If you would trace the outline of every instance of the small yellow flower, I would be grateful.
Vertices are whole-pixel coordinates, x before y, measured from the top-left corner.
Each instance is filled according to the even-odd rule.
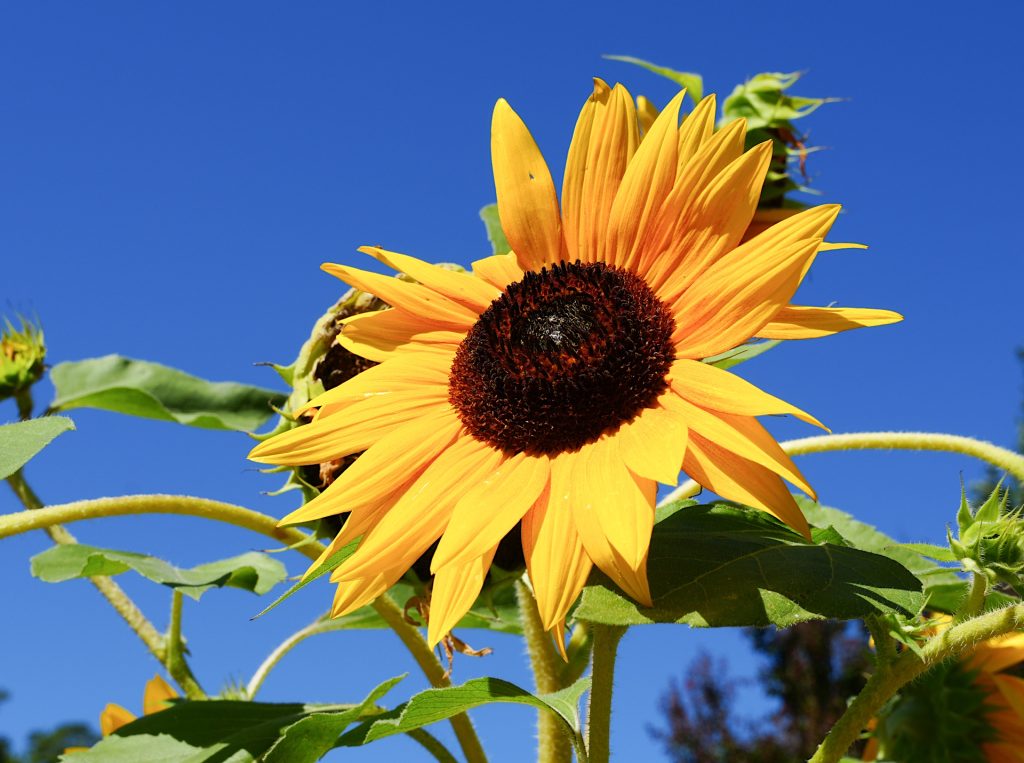
[[[745,121],[714,130],[715,98],[706,97],[680,125],[681,93],[658,115],[641,143],[637,110],[626,88],[597,80],[576,125],[559,198],[546,163],[524,123],[503,99],[495,107],[492,125],[492,157],[500,220],[513,252],[476,261],[472,273],[453,273],[405,255],[370,247],[360,250],[416,280],[413,284],[349,266],[326,264],[324,270],[383,299],[394,309],[347,318],[338,342],[378,365],[307,403],[314,421],[261,443],[249,455],[259,462],[287,465],[316,463],[364,452],[326,491],[282,521],[291,524],[347,512],[349,518],[323,558],[360,537],[359,549],[331,574],[338,587],[332,614],[340,617],[384,593],[436,542],[428,639],[435,644],[463,616],[478,595],[500,539],[518,526],[542,621],[556,636],[595,564],[640,604],[651,605],[646,566],[658,483],[676,484],[681,470],[717,494],[766,510],[806,535],[807,523],[782,479],[813,495],[811,487],[756,417],[786,413],[820,426],[812,416],[729,373],[700,361],[757,338],[802,339],[901,320],[893,311],[796,306],[789,302],[817,254],[840,208],[834,204],[807,209],[741,244],[755,211],[771,155],[770,141],[744,152]]]
[[[156,675],[146,683],[143,700],[143,715],[149,715],[165,709],[170,705],[170,701],[180,696],[160,675]],[[109,736],[122,727],[136,720],[137,716],[122,706],[115,703],[108,703],[100,715],[100,729],[103,737]],[[65,754],[82,751],[88,748],[77,747],[65,749]]]

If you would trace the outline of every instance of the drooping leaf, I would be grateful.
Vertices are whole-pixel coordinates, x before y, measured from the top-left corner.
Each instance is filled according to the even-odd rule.
[[[904,566],[891,558],[836,542],[853,542],[842,530],[817,528],[812,543],[762,511],[721,503],[663,511],[653,533],[647,569],[655,606],[646,609],[622,594],[614,584],[599,572],[593,575],[584,590],[575,618],[606,624],[628,625],[670,621],[698,627],[788,625],[807,620],[823,618],[851,619],[881,612],[917,613],[925,602],[921,582]]]
[[[163,711],[141,717],[102,740],[91,749],[61,758],[69,763],[133,762],[157,760],[165,763],[244,763],[314,763],[332,748],[343,731],[354,722],[379,713],[375,703],[405,676],[400,676],[381,683],[362,702],[352,705],[317,705],[262,703],[231,700],[182,701]],[[131,751],[136,757],[127,757],[125,750]]]
[[[313,571],[294,584],[269,605],[256,615],[252,619],[260,617],[272,610],[303,588],[324,575],[332,571],[337,567],[354,552],[358,545],[358,539],[350,543],[329,557]]]
[[[156,363],[110,355],[103,357],[59,364],[52,369],[51,377],[57,393],[50,409],[67,410],[83,407],[101,409],[146,418],[177,422],[185,425],[209,429],[251,431],[258,428],[274,414],[271,406],[281,406],[286,397],[283,393],[231,382],[210,382]]]
[[[492,254],[506,254],[512,249],[504,233],[499,217],[497,204],[491,204],[482,208],[479,213],[480,217],[486,228],[488,239],[491,244],[492,250]]]
[[[74,430],[75,426],[70,418],[59,416],[49,416],[41,418],[32,419],[0,426],[0,479],[5,479],[20,469],[59,435],[67,431]]]
[[[706,358],[703,362],[724,370],[729,369],[739,364],[752,359],[780,344],[782,340],[766,340],[746,344],[712,357]]]
[[[603,55],[604,58],[637,65],[674,82],[686,90],[695,103],[703,99],[703,80],[701,75],[690,72],[682,72],[666,67],[657,65],[641,59],[629,56],[613,55]]]
[[[571,735],[579,730],[578,704],[583,692],[589,688],[590,678],[584,678],[558,692],[538,696],[501,679],[486,677],[471,680],[459,686],[429,689],[414,696],[409,701],[389,712],[360,724],[344,735],[338,742],[338,746],[359,746],[391,735],[410,731],[448,718],[481,705],[493,703],[509,703],[524,704],[555,713],[562,721],[565,732]]]
[[[56,545],[31,558],[31,570],[33,575],[47,582],[60,582],[77,578],[96,576],[110,576],[133,570],[149,580],[169,586],[197,600],[208,590],[215,587],[236,587],[261,595],[286,578],[287,572],[282,563],[263,553],[250,552],[231,558],[199,565],[190,569],[178,568],[163,560],[142,554],[100,548],[79,544]]]

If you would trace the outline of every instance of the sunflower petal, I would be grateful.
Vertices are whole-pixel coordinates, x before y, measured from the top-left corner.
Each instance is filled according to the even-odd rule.
[[[338,618],[348,614],[368,604],[389,590],[402,576],[406,572],[407,567],[396,566],[370,573],[368,577],[343,581],[337,586],[330,614],[331,618]]]
[[[781,247],[754,252],[740,246],[711,266],[672,306],[677,325],[673,336],[679,357],[699,359],[712,356],[738,346],[756,334],[792,298],[817,250],[818,238]]]
[[[422,284],[406,282],[391,276],[332,263],[324,263],[321,267],[324,271],[359,289],[370,293],[396,308],[400,308],[414,315],[429,316],[430,321],[439,324],[438,328],[466,329],[474,323],[479,314]]]
[[[767,431],[752,417],[709,411],[678,396],[674,401],[666,397],[666,403],[676,407],[685,415],[691,434],[697,434],[721,447],[749,460],[759,464],[791,482],[812,497],[816,497],[814,491],[789,457]]]
[[[562,239],[558,200],[548,167],[527,127],[503,98],[495,104],[492,120],[491,152],[499,215],[506,238],[524,270],[538,270],[547,263],[555,263],[561,259]]]
[[[771,321],[758,331],[758,336],[771,339],[799,339],[816,338],[858,328],[886,325],[902,321],[903,316],[893,311],[880,309],[858,308],[834,308],[788,305],[780,310]]]
[[[411,420],[445,409],[448,405],[444,391],[429,389],[389,394],[366,399],[350,406],[340,415],[324,416],[309,424],[297,427],[258,444],[249,454],[249,459],[268,464],[295,465],[322,463],[365,450],[395,428]]]
[[[803,421],[828,431],[826,427],[811,415],[762,390],[732,373],[698,361],[684,359],[674,362],[669,374],[673,391],[701,408],[746,416],[755,416],[781,414],[790,414]]]
[[[639,144],[636,113],[629,92],[620,84],[611,89],[603,80],[595,78],[594,91],[581,112],[568,154],[562,192],[564,228],[568,261],[578,259],[584,262],[604,261],[605,255],[609,214],[627,167]]]
[[[511,283],[522,280],[524,273],[518,262],[514,253],[496,255],[472,262],[472,268],[475,275],[498,289],[503,290]]]
[[[473,486],[463,495],[455,506],[451,520],[433,556],[431,568],[434,573],[449,565],[459,565],[481,556],[488,548],[495,547],[533,505],[548,482],[550,474],[550,463],[546,457],[535,457],[520,453],[502,462],[495,471]]]
[[[810,530],[805,517],[780,478],[775,473],[756,463],[722,448],[701,436],[691,432],[688,450],[684,463],[684,469],[689,476],[704,487],[728,500],[736,501],[768,512],[810,540]]]
[[[148,715],[165,710],[169,705],[169,701],[178,698],[178,694],[160,675],[156,675],[145,684],[143,703],[143,714]]]
[[[452,330],[444,325],[435,323],[401,309],[387,309],[351,316],[341,321],[343,328],[336,341],[350,352],[376,362],[383,362],[397,353],[411,348],[426,347],[446,348],[453,354],[466,334],[466,329]]]
[[[624,462],[635,474],[669,485],[677,484],[687,442],[687,427],[683,416],[657,403],[641,412],[633,421],[622,426],[616,435]]]
[[[598,567],[635,600],[647,606],[652,604],[646,573],[646,563],[654,520],[653,496],[648,497],[634,479],[625,465],[619,452],[617,439],[607,436],[572,455],[573,489],[576,496],[572,502],[573,519],[588,555]]]
[[[369,255],[398,271],[403,273],[448,299],[469,309],[477,315],[487,308],[493,300],[500,295],[500,291],[485,281],[468,274],[445,269],[410,256],[373,247],[363,246],[358,251]]]
[[[451,630],[473,605],[479,595],[497,548],[496,546],[480,556],[464,562],[450,564],[439,570],[436,574],[432,585],[427,639],[431,649]]]
[[[109,703],[105,707],[100,716],[100,727],[102,736],[108,736],[118,729],[137,719],[135,715],[120,705],[113,703]]]
[[[495,470],[503,457],[501,453],[465,435],[459,438],[436,458],[376,525],[365,536],[358,549],[335,572],[336,580],[349,580],[364,577],[376,569],[402,565],[407,569],[445,530],[455,505],[470,487]]]
[[[371,445],[320,494],[281,520],[280,524],[295,524],[342,513],[377,503],[398,492],[398,487],[421,473],[431,461],[454,441],[461,426],[458,416],[449,408],[414,419],[394,429]]]
[[[584,586],[592,566],[577,532],[570,507],[572,478],[565,458],[552,461],[552,480],[522,521],[522,543],[528,571],[544,628],[549,631],[562,621]]]
[[[1024,633],[1014,633],[988,640],[977,647],[969,659],[971,667],[990,673],[995,673],[1017,664],[1024,662]]]
[[[678,133],[678,176],[714,133],[714,124],[716,113],[716,98],[715,94],[709,94],[700,101],[693,110],[683,120]]]

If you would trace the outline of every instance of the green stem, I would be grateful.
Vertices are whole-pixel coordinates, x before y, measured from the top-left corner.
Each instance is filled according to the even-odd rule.
[[[195,678],[185,658],[182,634],[182,619],[183,597],[180,591],[174,590],[172,594],[170,621],[166,640],[165,661],[168,672],[185,693],[186,697],[190,699],[204,699],[206,695]]]
[[[18,534],[59,524],[103,517],[145,514],[172,514],[196,516],[243,527],[273,538],[315,561],[325,549],[323,545],[310,539],[308,535],[292,528],[280,528],[276,519],[236,505],[198,497],[167,495],[135,495],[79,501],[0,516],[0,539]],[[418,629],[406,621],[402,609],[385,593],[370,604],[396,633],[433,686],[442,687],[450,685],[440,662]],[[468,763],[485,763],[486,757],[469,717],[464,713],[449,719]]]
[[[440,741],[424,729],[420,728],[406,732],[412,739],[418,743],[440,763],[458,763],[457,759],[452,754]]]
[[[894,639],[889,634],[888,621],[877,615],[871,615],[864,620],[865,624],[874,641],[876,660],[876,665],[885,666],[895,658],[896,652]]]
[[[1024,603],[989,612],[976,618],[954,625],[928,641],[921,649],[921,656],[910,650],[904,651],[887,665],[880,665],[870,677],[864,689],[851,703],[843,715],[833,727],[808,763],[837,763],[888,700],[902,687],[933,666],[943,661],[969,652],[983,641],[1016,630],[1024,630]]]
[[[282,658],[304,640],[318,634],[345,629],[347,624],[335,621],[320,619],[294,633],[283,641],[267,656],[254,673],[246,687],[246,694],[249,700],[253,700],[272,669],[279,663]]]
[[[962,436],[937,433],[911,432],[866,432],[858,433],[824,435],[792,440],[781,443],[783,450],[790,455],[802,455],[834,451],[859,450],[902,450],[951,452],[975,457],[1011,474],[1018,481],[1024,483],[1024,456],[988,442]],[[688,481],[662,499],[660,505],[695,495],[701,489],[694,481]]]
[[[521,578],[515,584],[523,631],[534,676],[537,693],[544,694],[557,691],[566,685],[562,683],[563,663],[552,641],[551,636],[544,628],[533,593]],[[570,763],[572,759],[572,740],[565,734],[563,721],[552,712],[538,711],[538,763]]]
[[[587,718],[587,751],[590,763],[608,763],[610,756],[610,733],[614,671],[618,645],[627,628],[623,626],[611,626],[592,623],[593,643],[592,683],[589,695]]]
[[[29,387],[16,392],[14,396],[17,406],[19,418],[22,422],[31,418],[34,405],[32,396]]]
[[[988,589],[988,580],[984,574],[973,572],[972,577],[971,584],[967,600],[957,619],[962,620],[975,616],[983,610]]]

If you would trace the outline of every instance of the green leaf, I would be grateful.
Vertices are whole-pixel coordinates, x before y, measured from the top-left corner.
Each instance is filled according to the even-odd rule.
[[[206,591],[215,587],[236,587],[261,595],[286,578],[287,574],[284,564],[263,553],[250,552],[224,560],[203,564],[190,569],[178,568],[158,558],[136,553],[97,548],[79,544],[57,545],[31,558],[31,570],[33,575],[47,582],[61,582],[75,578],[116,575],[132,569],[149,580],[169,586],[197,600]]]
[[[460,686],[430,689],[414,696],[406,703],[385,714],[361,724],[345,734],[338,742],[338,746],[359,746],[394,734],[407,732],[448,718],[481,705],[493,703],[514,703],[528,705],[555,713],[562,720],[565,733],[572,734],[579,730],[578,704],[583,692],[589,688],[590,678],[583,678],[567,688],[555,693],[537,696],[515,685],[497,678],[484,677],[471,680]]]
[[[788,625],[821,618],[852,619],[875,613],[917,613],[924,603],[921,583],[908,569],[891,558],[833,542],[819,543],[810,542],[766,513],[729,503],[684,507],[655,524],[648,563],[654,607],[645,609],[622,594],[602,573],[593,573],[574,616],[578,619],[607,624],[628,625],[661,622],[685,623],[695,627]],[[842,540],[833,530],[825,529],[814,534],[821,539]]]
[[[953,551],[948,547],[924,543],[904,543],[897,546],[928,558],[941,562],[956,562],[957,558]]]
[[[780,344],[782,340],[770,340],[749,343],[712,357],[706,358],[703,362],[724,370],[731,368],[739,364],[752,359]]]
[[[74,430],[75,426],[70,418],[59,416],[49,416],[0,426],[0,479],[5,479],[20,469],[59,435],[70,430]]]
[[[251,619],[260,617],[278,606],[284,601],[315,580],[332,571],[337,567],[354,552],[358,545],[358,539],[353,541],[329,557],[314,571],[306,575],[255,616]]]
[[[689,72],[680,72],[667,67],[660,66],[641,59],[629,56],[613,55],[603,55],[603,58],[637,65],[659,75],[667,78],[686,90],[695,103],[700,101],[703,96],[703,80],[700,74]]]
[[[86,763],[129,762],[158,760],[162,763],[248,763],[314,763],[333,747],[344,730],[354,722],[379,713],[375,703],[405,676],[400,676],[381,683],[360,703],[353,705],[316,705],[261,703],[231,700],[182,701],[163,711],[142,717],[119,729],[89,750],[61,758],[69,763]],[[128,750],[136,756],[130,758],[124,750]]]
[[[479,215],[486,228],[488,239],[491,244],[492,250],[492,254],[506,254],[512,249],[505,236],[499,217],[497,204],[491,204],[484,207],[480,210]]]
[[[231,382],[209,382],[171,368],[151,362],[134,360],[115,355],[59,364],[52,369],[51,376],[57,394],[51,405],[51,410],[66,410],[85,407],[210,429],[252,431],[258,428],[274,414],[272,406],[281,406],[287,397],[281,392]]]

